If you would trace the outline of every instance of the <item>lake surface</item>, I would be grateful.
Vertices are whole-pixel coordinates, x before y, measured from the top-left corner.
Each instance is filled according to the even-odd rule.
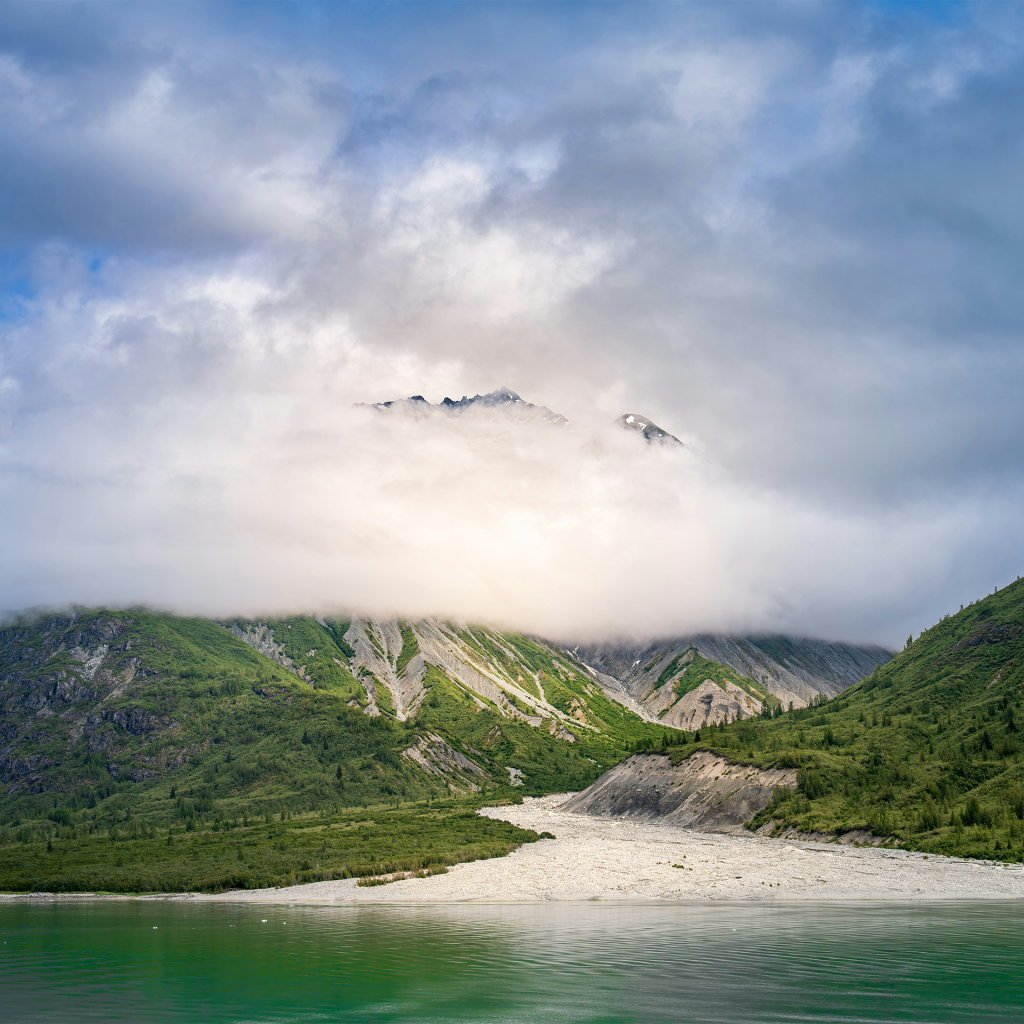
[[[571,904],[404,907],[306,907],[114,902],[88,903],[35,902],[0,905],[0,1020],[7,1022],[407,1022],[493,1022],[503,1024],[647,1022],[757,1024],[784,1022],[1021,1022],[1024,1017],[1024,905],[1018,903],[920,904],[645,905]]]

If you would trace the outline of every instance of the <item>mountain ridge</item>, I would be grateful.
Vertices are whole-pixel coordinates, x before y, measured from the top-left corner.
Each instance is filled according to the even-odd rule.
[[[621,427],[639,432],[650,443],[661,443],[683,447],[686,447],[677,437],[655,424],[648,418],[640,414],[626,413],[619,417],[616,421]]]
[[[587,782],[629,750],[662,738],[668,730],[696,728],[724,718],[749,718],[775,699],[768,688],[678,641],[657,647],[647,670],[619,680],[549,641],[485,626],[441,621],[297,616],[283,619],[214,621],[147,612],[83,609],[23,617],[0,629],[0,777],[10,797],[101,786],[104,779],[156,782],[207,756],[237,733],[239,758],[270,749],[246,722],[259,723],[281,703],[307,712],[318,729],[321,715],[334,714],[344,731],[364,732],[352,716],[390,721],[397,755],[433,763],[426,780],[403,770],[401,786],[417,793],[438,783],[461,790],[523,781],[529,791]],[[680,693],[694,705],[688,719],[680,717],[680,701],[649,700],[660,672],[662,694]],[[387,772],[360,780],[359,786],[391,785]],[[462,765],[449,778],[439,765]],[[340,780],[345,766],[327,757]],[[253,777],[277,777],[267,765]],[[309,771],[323,772],[323,757]]]
[[[772,836],[896,844],[929,853],[1024,863],[1024,578],[942,619],[865,678],[830,699],[823,693],[811,706],[784,711],[779,705],[757,718],[702,728],[689,742],[665,751],[679,771],[670,772],[637,756],[627,772],[622,766],[575,799],[574,807],[599,813],[658,814],[658,808],[673,809],[665,790],[676,785],[688,797],[689,761],[712,755],[751,773],[782,769],[796,774],[791,782],[762,795],[747,827]],[[643,775],[656,777],[658,784],[641,792]]]
[[[894,653],[878,645],[859,645],[774,634],[751,636],[699,633],[649,643],[564,645],[564,649],[595,671],[615,680],[639,706],[654,709],[660,719],[680,729],[699,728],[702,723],[696,719],[697,705],[709,695],[706,689],[698,696],[690,696],[704,681],[702,662],[711,662],[732,670],[711,678],[725,693],[725,699],[712,692],[715,699],[702,722],[714,722],[757,714],[765,703],[802,708],[822,695],[833,697],[891,659]]]
[[[415,414],[422,411],[438,411],[458,414],[473,408],[504,409],[521,414],[522,419],[540,418],[555,425],[569,424],[568,418],[543,406],[538,406],[526,401],[509,388],[503,386],[489,393],[463,397],[457,400],[446,397],[439,403],[433,405],[421,395],[413,395],[406,398],[372,403],[360,403],[357,407],[375,409],[379,411],[403,410]],[[678,438],[655,424],[647,417],[633,413],[625,413],[613,421],[620,427],[631,432],[637,432],[648,442],[680,447],[686,447]]]
[[[633,701],[624,685],[541,638],[466,623],[309,615],[265,620],[192,618],[140,610],[77,609],[14,617],[0,627],[0,870],[5,887],[54,891],[218,888],[316,880],[336,872],[422,870],[504,852],[537,834],[480,825],[472,807],[531,795],[583,789],[634,751],[676,749],[692,740],[650,706]],[[722,702],[734,686],[744,695],[757,684],[726,665],[690,655],[698,696],[706,691]]]
[[[437,411],[458,414],[472,408],[501,408],[518,413],[525,413],[527,418],[539,417],[553,424],[560,425],[569,423],[566,417],[547,408],[527,402],[512,390],[504,386],[488,393],[462,397],[456,401],[446,396],[440,403],[432,404],[421,395],[414,395],[404,399],[391,400],[375,403],[361,403],[359,407],[370,408],[385,411],[402,409],[413,412],[422,410]]]

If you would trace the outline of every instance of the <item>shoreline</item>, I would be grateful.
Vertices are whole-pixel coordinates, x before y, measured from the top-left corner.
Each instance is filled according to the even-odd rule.
[[[579,902],[707,904],[711,903],[872,902],[1024,899],[1024,865],[949,858],[884,847],[853,847],[830,843],[692,831],[671,825],[620,818],[598,818],[560,810],[571,793],[524,799],[523,805],[483,808],[479,813],[557,837],[526,844],[504,857],[450,866],[445,874],[399,880],[376,886],[359,886],[354,878],[271,889],[230,891],[216,894],[182,893],[157,894],[55,893],[0,894],[0,901],[86,901],[123,900],[330,905]]]

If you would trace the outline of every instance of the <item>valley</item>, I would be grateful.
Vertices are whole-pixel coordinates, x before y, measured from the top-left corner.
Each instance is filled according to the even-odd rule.
[[[17,618],[0,631],[2,724],[0,828],[0,888],[133,891],[261,887],[370,872],[374,862],[413,872],[504,853],[538,834],[490,824],[476,809],[557,792],[577,792],[565,811],[713,831],[879,843],[933,853],[1009,861],[1024,860],[1024,776],[1018,726],[1024,692],[1024,585],[1019,581],[935,625],[894,658],[884,649],[781,637],[688,636],[645,646],[568,646],[476,624],[314,616],[214,621],[146,611],[83,609]],[[325,834],[312,848],[284,834]]]
[[[664,644],[645,676],[620,678],[586,664],[566,648],[534,637],[463,623],[299,616],[281,619],[216,621],[137,610],[78,609],[17,617],[0,630],[0,782],[0,852],[6,852],[0,888],[73,888],[102,864],[107,890],[151,885],[159,877],[164,887],[228,885],[294,877],[325,858],[274,857],[240,872],[234,847],[271,847],[270,831],[289,822],[316,819],[372,822],[443,803],[471,812],[483,803],[585,788],[633,751],[680,747],[690,736],[678,729],[681,715],[662,715],[647,690],[669,693],[685,679],[699,695],[709,688],[726,699],[731,684],[750,699],[737,709],[722,701],[703,709],[701,724],[730,716],[749,717],[771,703],[772,689],[698,653],[689,641]],[[167,867],[195,844],[204,870]],[[454,863],[473,842],[452,840],[443,854]],[[101,844],[115,844],[120,853],[111,864]],[[167,862],[162,870],[139,869],[139,862]],[[346,855],[334,867],[351,871],[356,861]],[[835,683],[823,676],[815,693]]]
[[[748,833],[738,835],[699,831],[676,824],[574,813],[565,807],[565,794],[526,799],[522,805],[482,808],[481,815],[538,833],[550,832],[556,837],[525,844],[505,857],[459,863],[442,875],[401,878],[390,884],[370,887],[345,878],[277,889],[247,890],[193,897],[196,901],[247,904],[403,904],[592,902],[643,904],[643,914],[654,912],[657,904],[732,903],[736,905],[827,901],[871,901],[876,915],[880,909],[874,901],[1020,900],[1024,895],[1024,868],[1019,864],[945,858],[899,849],[839,846],[797,838],[779,841]]]

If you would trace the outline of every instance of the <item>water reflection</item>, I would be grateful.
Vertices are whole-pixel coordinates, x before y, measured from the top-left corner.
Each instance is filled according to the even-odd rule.
[[[323,1021],[594,1022],[672,1022],[758,1024],[769,1022],[1019,1022],[1024,1001],[1021,905],[1015,903],[917,904],[638,905],[574,904],[407,907],[294,907],[128,902],[75,904],[16,903],[0,907],[0,1018],[4,1021],[243,1022]]]

